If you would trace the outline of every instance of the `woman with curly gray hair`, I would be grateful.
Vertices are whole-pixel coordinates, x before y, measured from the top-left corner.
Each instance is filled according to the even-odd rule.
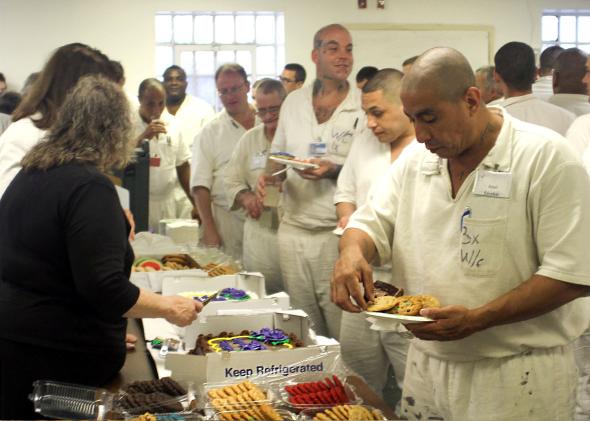
[[[119,371],[125,360],[126,317],[164,317],[170,322],[184,327],[196,318],[201,305],[188,298],[160,296],[138,288],[128,281],[134,255],[127,238],[130,228],[123,214],[114,186],[104,173],[108,169],[126,165],[132,149],[128,100],[116,84],[100,76],[88,76],[81,79],[66,99],[45,141],[34,146],[22,159],[22,168],[7,189],[0,202],[0,328],[0,419],[38,419],[27,397],[35,380],[48,379],[94,386],[103,386]]]

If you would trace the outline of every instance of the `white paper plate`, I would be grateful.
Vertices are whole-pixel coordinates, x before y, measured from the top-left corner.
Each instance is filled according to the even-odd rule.
[[[395,314],[376,312],[365,311],[364,313],[368,316],[377,318],[383,320],[391,321],[393,323],[401,323],[408,324],[413,323],[430,322],[435,320],[426,317],[418,316],[411,316]]]
[[[292,167],[301,170],[311,168],[319,168],[318,164],[302,162],[297,160],[287,159],[274,156],[271,156],[268,158],[278,163]]]

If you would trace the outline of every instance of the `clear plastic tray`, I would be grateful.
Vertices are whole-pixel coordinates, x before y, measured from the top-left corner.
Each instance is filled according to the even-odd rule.
[[[317,373],[313,374],[309,373],[294,377],[278,385],[278,393],[283,404],[288,407],[300,410],[311,408],[328,408],[332,406],[340,404],[355,405],[361,404],[362,400],[358,395],[354,387],[348,383],[345,376],[339,375],[332,373]],[[302,404],[293,402],[290,398],[292,396],[286,389],[306,383],[316,383],[320,382],[327,387],[326,378],[330,379],[330,383],[334,383],[333,376],[337,376],[343,387],[348,402],[316,403]],[[309,393],[317,393],[318,390],[327,391],[327,388],[320,389],[316,387],[308,392]],[[324,400],[318,396],[318,402]]]
[[[212,421],[219,421],[230,420],[245,419],[257,421],[267,421],[276,419],[276,421],[292,421],[296,420],[297,416],[291,412],[287,410],[283,409],[277,409],[273,407],[274,413],[278,417],[273,418],[268,415],[264,415],[260,416],[253,415],[244,411],[224,411],[216,412],[206,419]]]
[[[265,395],[265,399],[258,399],[254,400],[246,397],[247,404],[260,405],[271,404],[273,400],[276,400],[271,389],[268,386],[247,380],[241,382],[229,383],[208,383],[204,385],[204,396],[206,400],[205,408],[213,410],[217,412],[223,412],[219,409],[219,405],[214,401],[217,399],[227,399],[227,402],[224,402],[224,406],[233,409],[240,409],[243,401],[237,398],[243,393],[237,385],[248,384],[256,387]]]
[[[322,413],[330,419],[339,420],[361,421],[374,420],[381,421],[387,419],[381,411],[373,407],[366,405],[339,405],[338,408],[348,407],[348,409],[344,409],[344,411],[339,410],[334,406],[330,408],[324,408],[306,409],[300,412],[298,417],[295,419],[298,421],[308,421],[317,420],[317,414]],[[335,416],[331,414],[337,414]]]
[[[95,419],[100,420],[104,419],[106,413],[112,409],[115,395],[103,389],[96,388],[60,382],[43,380],[33,382],[33,391],[28,397],[33,403],[35,411],[46,417],[62,419]]]

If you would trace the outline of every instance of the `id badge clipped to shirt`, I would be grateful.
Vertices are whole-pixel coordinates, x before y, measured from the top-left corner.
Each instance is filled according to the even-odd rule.
[[[309,156],[312,157],[322,157],[326,155],[327,151],[327,144],[322,142],[311,142],[309,145]]]
[[[257,153],[259,154],[255,154],[251,157],[250,166],[250,170],[265,169],[266,165],[267,158],[265,153]]]
[[[160,167],[161,162],[161,158],[158,156],[151,156],[149,162],[150,167]]]

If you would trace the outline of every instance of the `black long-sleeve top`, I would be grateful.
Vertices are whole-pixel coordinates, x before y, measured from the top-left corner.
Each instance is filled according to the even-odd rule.
[[[82,352],[117,353],[125,352],[125,339],[126,321],[122,315],[136,303],[140,290],[128,281],[133,254],[127,239],[129,228],[112,182],[92,166],[72,163],[43,171],[20,171],[0,200],[0,337],[21,343]]]

